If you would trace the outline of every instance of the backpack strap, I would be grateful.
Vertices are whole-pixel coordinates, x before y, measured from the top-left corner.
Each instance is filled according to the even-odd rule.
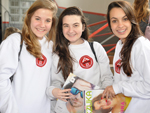
[[[18,55],[18,63],[20,60],[20,56],[22,48],[23,42],[23,38],[21,33],[19,32],[18,32],[21,36],[20,49]],[[10,78],[11,83],[13,80],[13,76],[14,76],[13,74]]]
[[[95,52],[93,45],[93,42],[89,42],[89,44],[94,55],[97,62],[98,62]]]
[[[23,42],[23,38],[21,33],[19,33],[21,36],[20,49],[20,50],[18,54],[18,61],[20,61],[20,56],[22,48]]]

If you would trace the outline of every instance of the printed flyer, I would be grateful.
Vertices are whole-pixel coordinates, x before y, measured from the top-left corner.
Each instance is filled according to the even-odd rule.
[[[131,98],[129,97],[124,96],[123,94],[119,94],[117,95],[112,99],[110,99],[106,100],[106,98],[102,98],[102,96],[103,90],[88,90],[84,91],[84,97],[85,109],[85,113],[124,113],[124,112],[127,108],[131,100]]]
[[[70,74],[67,79],[63,87],[65,89],[69,89],[70,87],[72,95],[68,101],[66,102],[63,101],[58,99],[56,104],[55,111],[57,113],[82,113],[86,112],[84,110],[84,91],[86,90],[90,90],[99,89],[99,87],[92,84],[86,81],[71,73]]]

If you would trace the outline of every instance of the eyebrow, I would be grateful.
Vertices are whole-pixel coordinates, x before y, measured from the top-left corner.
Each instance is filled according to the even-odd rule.
[[[46,19],[52,20],[52,18],[48,18]],[[34,16],[40,18],[42,17],[39,16]]]
[[[110,19],[118,19],[114,17],[113,17]],[[121,18],[123,18],[127,17],[127,15],[126,15]]]
[[[73,23],[73,25],[76,24],[80,24],[76,22],[77,23]],[[66,23],[62,24],[65,25],[69,25]]]

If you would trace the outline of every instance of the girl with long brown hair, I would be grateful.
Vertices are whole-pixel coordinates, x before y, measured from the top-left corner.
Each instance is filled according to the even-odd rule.
[[[87,81],[91,82],[91,83],[100,87],[100,88],[104,88],[109,85],[111,85],[113,81],[112,76],[112,74],[109,65],[109,60],[105,51],[103,47],[98,42],[94,42],[93,44],[95,51],[97,59],[97,61],[90,47],[88,40],[89,33],[89,29],[88,29],[85,16],[84,16],[82,11],[77,7],[69,7],[63,11],[59,17],[58,23],[57,27],[56,38],[54,45],[53,63],[52,70],[52,85],[48,88],[47,92],[50,97],[53,98],[61,99],[63,101],[67,101],[65,100],[69,98],[70,93],[66,94],[65,92],[70,92],[70,89],[68,89],[62,90],[62,87],[69,74],[72,73]]]
[[[150,58],[149,60],[150,52],[150,43],[148,39],[144,37],[143,37],[134,13],[132,6],[126,1],[114,1],[109,4],[107,12],[107,18],[109,26],[112,32],[120,39],[117,44],[116,47],[113,63],[114,69],[114,83],[112,86],[108,86],[104,91],[102,96],[104,99],[105,95],[107,99],[109,98],[113,98],[116,94],[123,93],[125,96],[132,97],[131,101],[128,107],[125,112],[128,113],[147,113],[150,111],[150,107],[145,105],[150,105]]]
[[[36,0],[27,11],[24,20],[22,31],[22,35],[23,39],[21,39],[20,33],[14,33],[10,35],[1,43],[0,48],[0,112],[3,113],[50,113],[50,101],[46,95],[46,89],[50,83],[51,70],[52,58],[52,38],[55,38],[55,30],[56,18],[57,6],[53,1],[49,0]],[[13,75],[13,81],[11,82],[9,78]],[[19,55],[20,47],[22,52]],[[20,46],[22,41],[22,47]],[[45,35],[48,34],[48,36]]]

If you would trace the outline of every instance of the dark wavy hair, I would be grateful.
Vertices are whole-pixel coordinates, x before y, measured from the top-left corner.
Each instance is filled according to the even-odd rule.
[[[121,51],[120,54],[121,60],[121,64],[120,68],[123,67],[123,70],[126,75],[130,77],[132,73],[131,64],[130,65],[131,50],[134,43],[141,34],[142,36],[142,34],[137,21],[135,16],[134,11],[132,7],[129,2],[125,1],[114,1],[110,3],[107,10],[107,18],[108,24],[110,28],[111,32],[112,31],[110,21],[110,13],[111,9],[116,8],[121,8],[125,13],[130,22],[131,22],[132,28],[128,36],[127,36]]]
[[[65,80],[66,80],[66,79],[70,73],[71,71],[73,74],[73,63],[75,60],[71,57],[68,47],[70,43],[69,40],[66,39],[63,34],[62,27],[63,22],[63,18],[68,15],[76,15],[81,17],[81,21],[84,26],[85,26],[85,30],[82,32],[82,36],[81,37],[86,40],[88,40],[89,32],[89,30],[87,26],[86,19],[82,11],[77,7],[73,6],[74,7],[70,7],[64,10],[59,17],[57,26],[56,35],[56,40],[54,41],[53,52],[57,54],[59,56],[59,60],[57,68],[59,73],[61,70],[63,75],[63,76]]]

